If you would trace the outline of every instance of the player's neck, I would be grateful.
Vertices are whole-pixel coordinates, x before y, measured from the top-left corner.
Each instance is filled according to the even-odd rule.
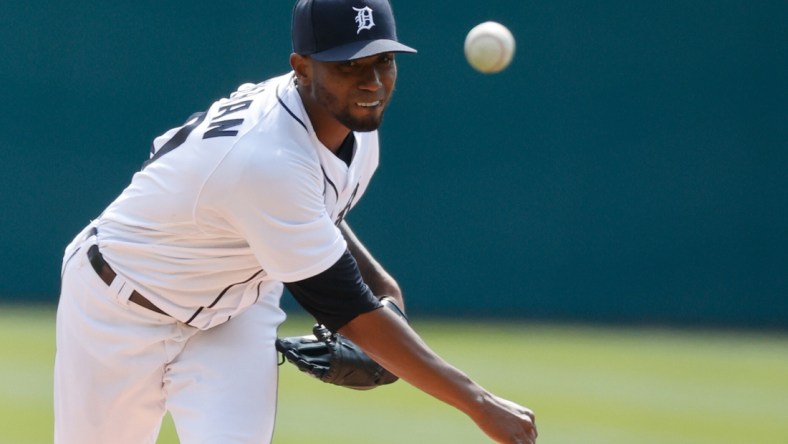
[[[338,123],[329,121],[327,122],[323,119],[312,119],[310,114],[310,119],[314,130],[317,137],[323,145],[336,155],[338,151],[350,132],[350,130]]]
[[[312,100],[307,94],[303,94],[299,89],[299,94],[314,131],[319,141],[326,147],[336,155],[340,147],[350,132],[350,130],[339,122],[323,108]]]

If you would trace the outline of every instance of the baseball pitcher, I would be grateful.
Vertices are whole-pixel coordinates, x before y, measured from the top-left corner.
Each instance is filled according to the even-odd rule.
[[[491,394],[434,353],[408,325],[401,288],[356,237],[344,218],[364,193],[378,164],[378,131],[397,78],[396,54],[417,52],[398,41],[389,0],[298,0],[293,10],[291,72],[256,84],[246,84],[153,140],[150,157],[119,196],[65,248],[57,322],[57,351],[55,367],[55,442],[59,444],[154,444],[164,414],[170,411],[181,443],[269,443],[273,433],[277,391],[278,351],[298,368],[323,380],[353,388],[369,388],[401,379],[468,414],[493,441],[505,443],[534,443],[537,435],[531,410]],[[317,321],[313,334],[297,338],[277,338],[277,328],[286,317],[279,304],[284,286]]]

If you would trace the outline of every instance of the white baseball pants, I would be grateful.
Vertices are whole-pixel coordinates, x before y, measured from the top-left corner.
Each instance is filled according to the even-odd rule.
[[[269,443],[273,434],[278,380],[277,356],[274,346],[277,329],[286,316],[279,307],[279,294],[264,297],[238,317],[208,330],[198,330],[125,300],[98,277],[86,258],[89,240],[73,247],[78,249],[65,266],[57,317],[57,349],[55,367],[55,444],[130,444],[155,443],[164,413],[171,412],[181,444]]]

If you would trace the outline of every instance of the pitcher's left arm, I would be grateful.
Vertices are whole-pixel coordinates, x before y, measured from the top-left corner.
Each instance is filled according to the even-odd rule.
[[[379,298],[386,296],[392,297],[400,308],[405,312],[405,306],[401,290],[397,282],[370,253],[353,232],[346,221],[342,221],[339,226],[340,230],[347,242],[348,249],[355,259],[363,279],[375,296]]]

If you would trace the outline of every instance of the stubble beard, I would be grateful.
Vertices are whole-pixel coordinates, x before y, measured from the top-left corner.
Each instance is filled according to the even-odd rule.
[[[350,108],[350,104],[342,106],[338,98],[321,85],[317,84],[315,89],[317,102],[325,109],[341,124],[352,131],[359,132],[368,132],[377,130],[381,125],[385,109],[379,114],[371,114],[366,117],[357,117],[352,114]]]

